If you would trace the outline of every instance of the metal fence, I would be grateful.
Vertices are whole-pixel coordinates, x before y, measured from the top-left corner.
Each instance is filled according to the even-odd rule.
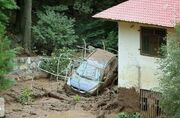
[[[160,100],[160,93],[152,91],[141,89],[140,92],[140,113],[142,118],[161,118],[162,113],[161,112],[160,103],[159,98]]]

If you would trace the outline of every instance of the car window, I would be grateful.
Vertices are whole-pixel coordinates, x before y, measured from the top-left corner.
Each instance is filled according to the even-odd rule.
[[[96,81],[100,79],[101,75],[101,69],[98,68],[90,64],[86,61],[84,61],[78,68],[76,71],[77,74],[88,79],[95,80]]]

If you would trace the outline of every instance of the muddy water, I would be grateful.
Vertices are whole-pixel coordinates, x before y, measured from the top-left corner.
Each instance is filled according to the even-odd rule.
[[[51,114],[46,118],[96,118],[94,115],[88,112],[80,111],[66,111],[68,112],[63,112],[56,114]]]

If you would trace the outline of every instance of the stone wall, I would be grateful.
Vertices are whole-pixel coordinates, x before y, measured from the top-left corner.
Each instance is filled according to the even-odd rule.
[[[36,57],[18,57],[14,59],[15,65],[15,66],[12,72],[8,75],[10,78],[14,78],[18,80],[23,80],[21,79],[25,80],[24,79],[26,80],[31,79],[37,77],[47,77],[47,74],[43,72],[38,69],[38,65],[42,58],[43,57],[38,56]]]

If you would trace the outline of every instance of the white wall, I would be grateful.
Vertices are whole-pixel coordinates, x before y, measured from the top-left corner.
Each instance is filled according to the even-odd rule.
[[[118,57],[119,55],[119,65],[118,82],[118,86],[120,87],[124,87],[129,88],[134,87],[138,89],[140,88],[149,90],[157,88],[159,85],[158,76],[159,76],[161,72],[159,71],[158,73],[158,65],[156,64],[157,58],[146,56],[140,55],[140,26],[145,26],[145,25],[134,23],[120,22],[118,23],[119,27],[119,41],[118,39],[119,52]]]

